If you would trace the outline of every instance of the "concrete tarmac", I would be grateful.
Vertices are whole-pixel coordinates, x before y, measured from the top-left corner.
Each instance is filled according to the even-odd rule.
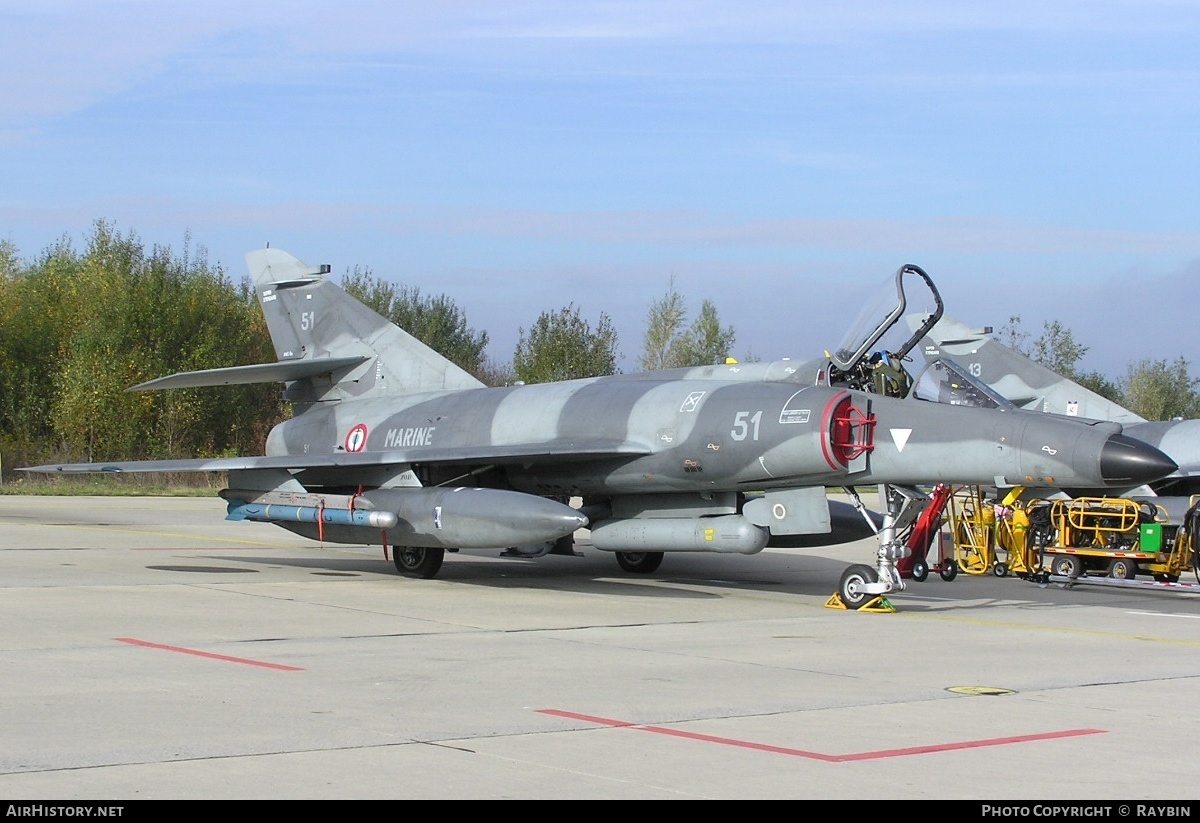
[[[753,557],[671,553],[653,575],[624,574],[612,556],[580,542],[580,556],[516,560],[485,552],[451,554],[434,581],[400,578],[378,547],[321,545],[267,524],[226,521],[219,498],[0,497],[0,797],[31,800],[246,799],[933,799],[1166,802],[1197,797],[1194,749],[1200,737],[1200,596],[1190,593],[1035,584],[1012,577],[961,574],[949,583],[934,575],[888,598],[895,612],[851,612],[828,606],[844,567],[873,558],[870,541],[823,549],[767,550]]]

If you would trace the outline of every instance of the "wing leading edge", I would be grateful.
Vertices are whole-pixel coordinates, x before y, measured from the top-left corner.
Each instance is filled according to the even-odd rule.
[[[184,388],[192,388],[276,382],[287,382],[354,367],[371,359],[366,356],[349,356],[347,357],[305,359],[175,373],[138,384],[129,388],[128,391],[145,391]]]
[[[334,452],[330,453],[239,457],[49,464],[24,468],[23,471],[46,473],[190,473],[266,469],[300,470],[314,468],[367,467],[425,464],[462,464],[486,462],[495,464],[552,463],[563,460],[629,458],[650,454],[652,450],[641,444],[625,441],[587,441],[589,442],[530,444],[511,446],[496,446],[408,449],[367,452]]]

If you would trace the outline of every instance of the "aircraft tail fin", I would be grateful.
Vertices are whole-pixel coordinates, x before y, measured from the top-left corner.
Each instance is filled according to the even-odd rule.
[[[973,328],[954,319],[943,317],[927,334],[921,346],[927,359],[945,355],[968,369],[970,373],[1019,407],[1052,413],[1125,423],[1145,422],[1143,418],[1114,402],[1049,369],[1003,344],[995,338],[990,328]],[[910,326],[917,321],[912,318],[908,318]]]
[[[289,381],[284,397],[298,403],[423,392],[477,388],[485,385],[469,373],[348,294],[327,277],[330,266],[309,266],[283,250],[267,248],[249,252],[245,257],[280,365],[292,364],[288,376],[300,375]]]

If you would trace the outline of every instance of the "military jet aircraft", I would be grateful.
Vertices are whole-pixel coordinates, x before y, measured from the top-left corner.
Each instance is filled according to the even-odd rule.
[[[1145,482],[1172,472],[1176,465],[1156,448],[1124,436],[1118,423],[1077,420],[1017,410],[965,408],[904,397],[912,381],[903,364],[910,350],[942,314],[942,301],[930,277],[917,266],[903,265],[875,296],[835,353],[814,361],[740,364],[490,388],[345,293],[327,277],[330,266],[311,267],[278,248],[251,251],[246,258],[278,357],[277,362],[169,375],[132,388],[142,390],[280,381],[295,413],[270,431],[264,456],[47,465],[25,469],[42,472],[227,472],[227,518],[269,522],[320,541],[391,546],[395,568],[406,577],[433,578],[449,551],[501,548],[527,557],[572,552],[573,533],[588,527],[593,548],[612,553],[625,571],[651,573],[669,552],[757,553],[773,543],[809,545],[845,541],[844,517],[830,507],[825,488],[878,485],[886,509],[879,524],[864,514],[863,521],[878,540],[875,564],[852,564],[842,576],[838,595],[852,609],[905,586],[895,562],[910,553],[900,537],[928,498],[918,486],[933,483],[1120,486]],[[910,305],[928,309],[928,319],[898,347],[885,342]]]
[[[1177,469],[1164,477],[1123,489],[1109,489],[1115,494],[1133,499],[1155,497],[1178,518],[1188,508],[1190,496],[1200,492],[1200,420],[1150,421],[1034,361],[1000,342],[989,327],[973,328],[962,322],[944,316],[928,331],[919,348],[926,360],[951,359],[980,382],[1020,408],[1074,417],[1121,422],[1124,434],[1155,446],[1177,463]],[[914,314],[908,318],[908,325],[915,329],[925,324],[926,315]]]

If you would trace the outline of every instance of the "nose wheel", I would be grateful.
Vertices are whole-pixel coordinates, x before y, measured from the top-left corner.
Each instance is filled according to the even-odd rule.
[[[921,512],[930,504],[930,497],[915,489],[884,484],[880,486],[880,497],[887,503],[887,510],[877,534],[878,545],[876,565],[855,564],[848,567],[841,576],[837,592],[826,605],[853,610],[894,611],[885,595],[906,588],[896,563],[910,556],[911,550],[899,536],[912,525]],[[919,572],[914,569],[914,577],[919,573],[922,579],[928,575],[929,569],[922,559]],[[866,512],[856,494],[851,488],[847,488],[860,511]]]
[[[880,580],[877,571],[872,567],[862,564],[856,564],[848,567],[843,573],[839,581],[838,595],[842,603],[849,609],[857,610],[863,607],[866,603],[877,595],[870,590]]]

